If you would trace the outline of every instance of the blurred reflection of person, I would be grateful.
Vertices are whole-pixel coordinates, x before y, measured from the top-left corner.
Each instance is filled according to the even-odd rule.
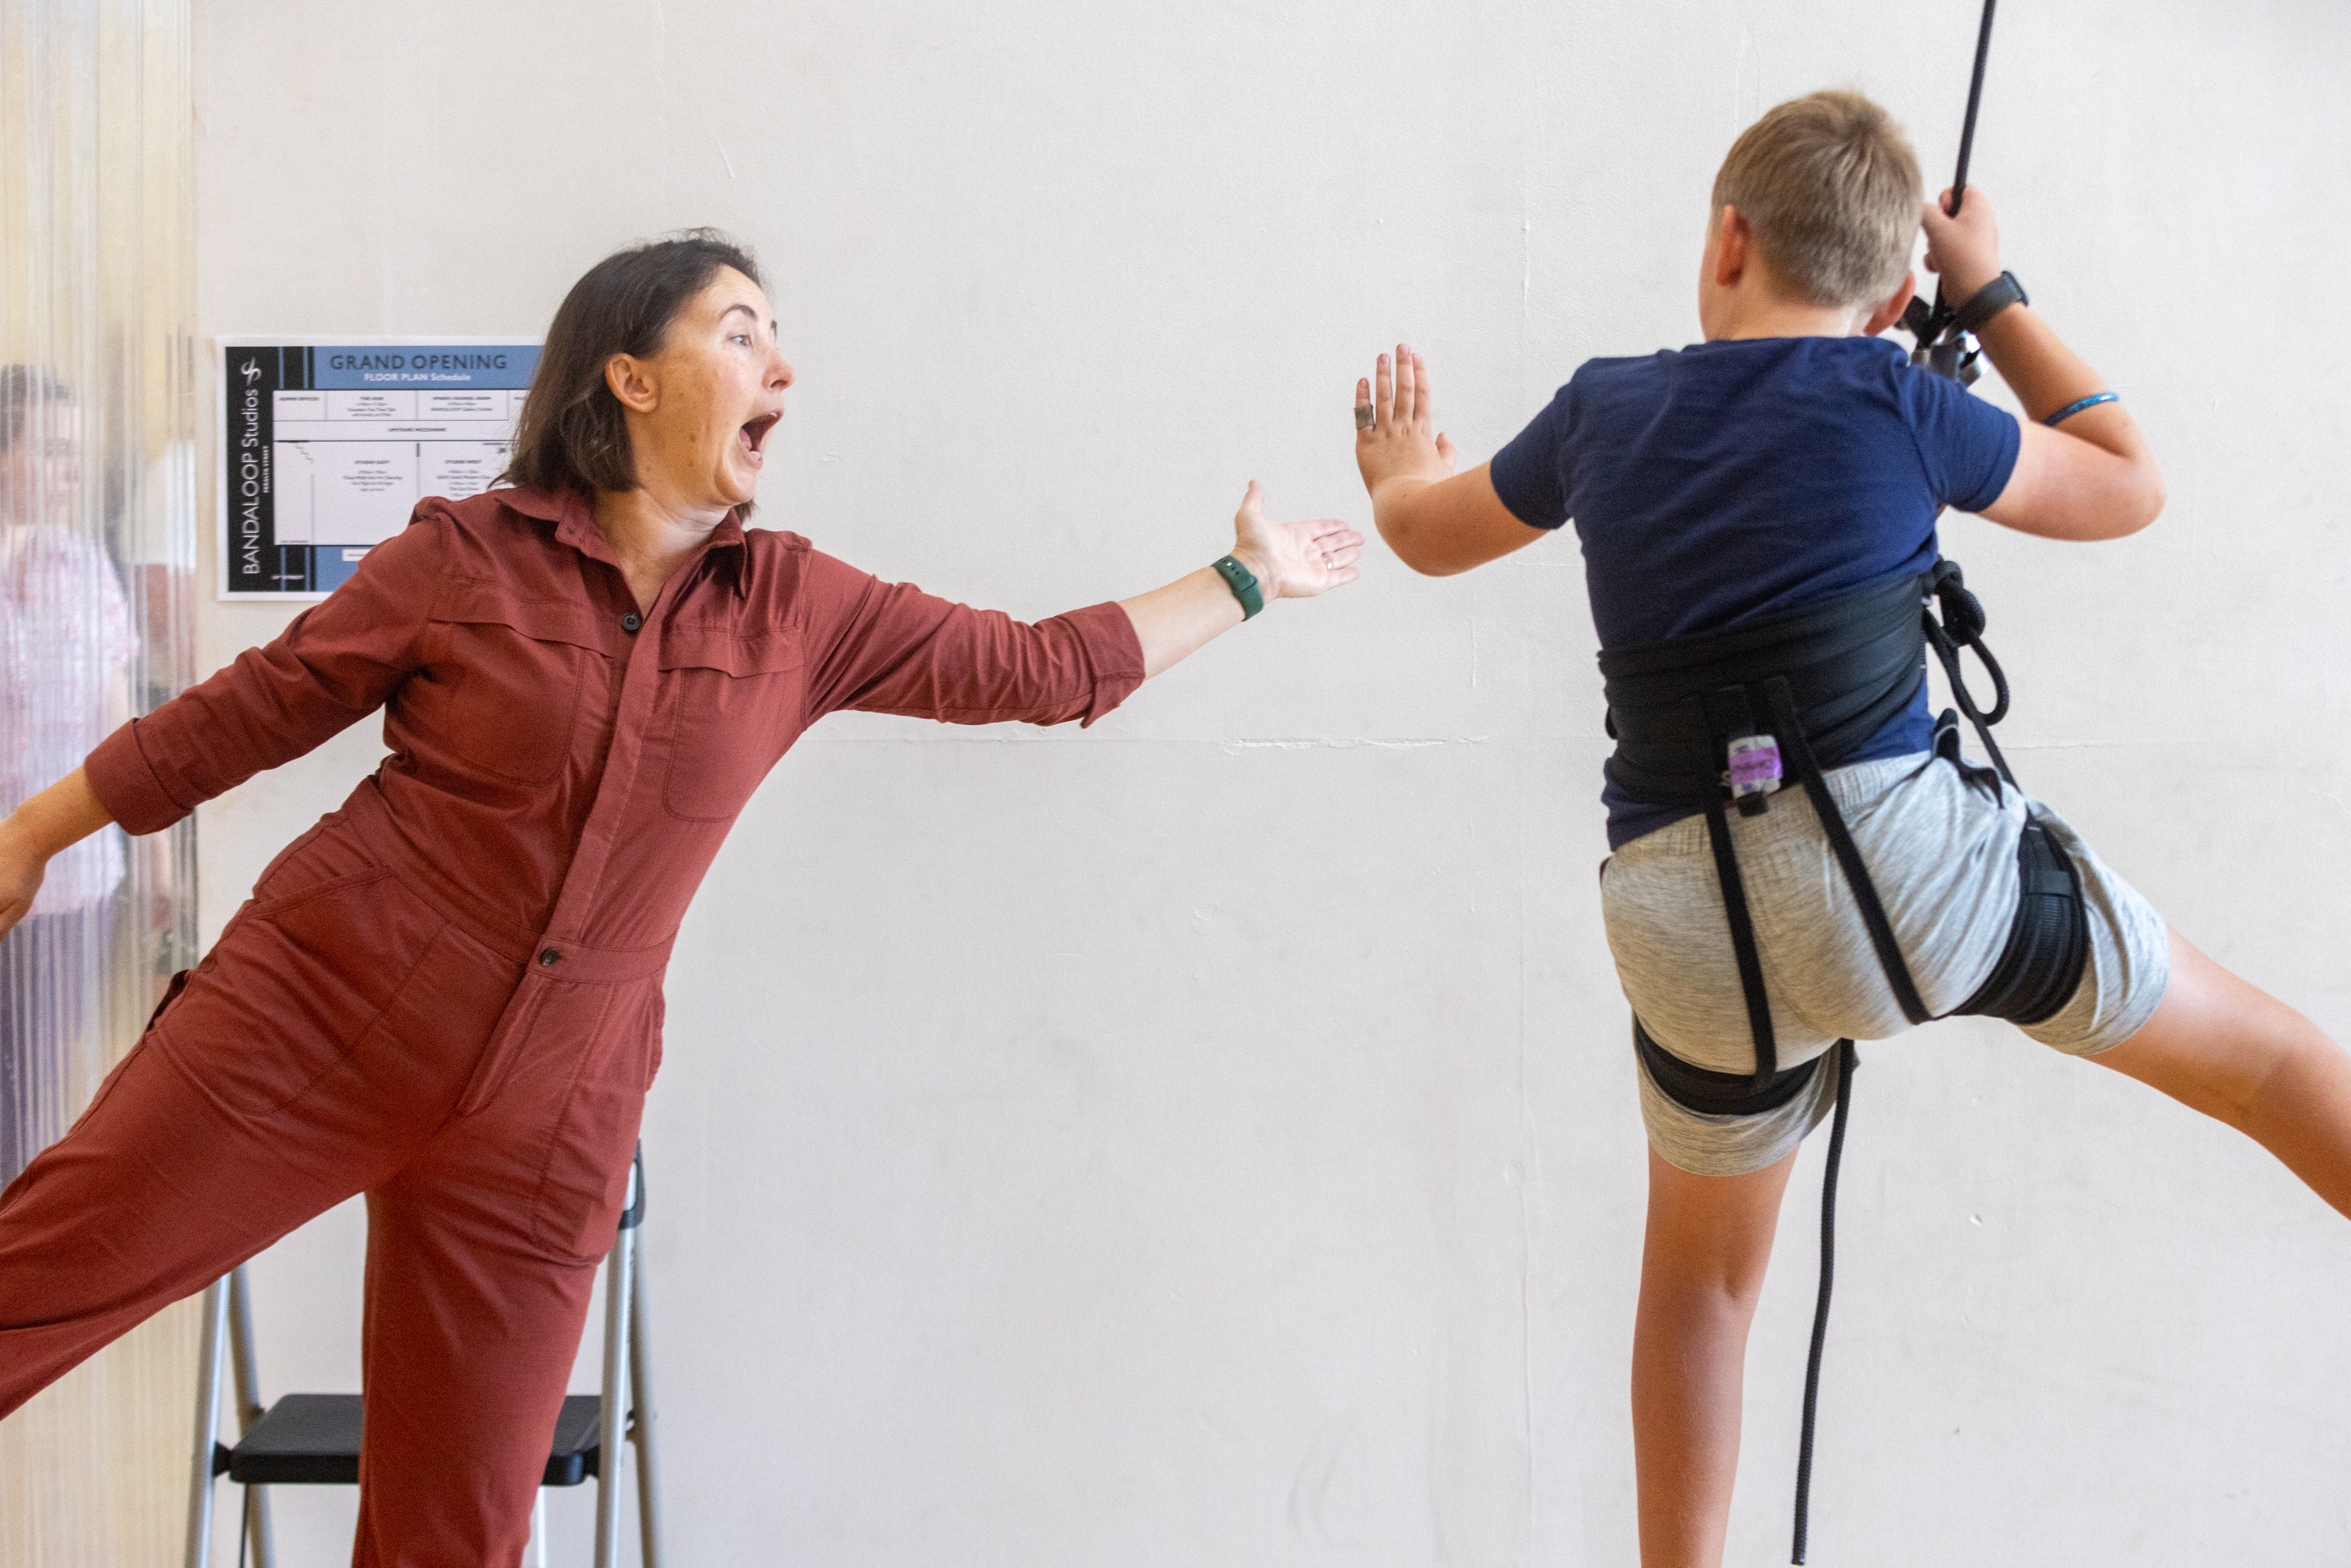
[[[41,367],[0,366],[0,814],[5,814],[78,760],[129,715],[128,666],[138,646],[118,577],[102,547],[78,527],[80,413],[66,387]],[[57,854],[29,915],[0,941],[0,1185],[62,1132],[68,1064],[75,1040],[96,1021],[111,943],[114,899],[127,872],[123,835],[111,827]]]

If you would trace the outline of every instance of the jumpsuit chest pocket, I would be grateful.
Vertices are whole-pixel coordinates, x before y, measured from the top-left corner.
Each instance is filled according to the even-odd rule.
[[[805,682],[803,643],[797,629],[772,629],[744,636],[724,627],[679,626],[666,632],[660,655],[663,701],[670,715],[670,752],[664,789],[664,807],[672,816],[689,821],[731,821],[800,729]]]
[[[429,613],[443,643],[435,657],[443,724],[453,738],[453,750],[468,765],[506,781],[537,786],[553,780],[568,763],[589,674],[602,659],[602,643],[589,605],[574,601],[520,599],[496,583],[460,579],[444,585]]]

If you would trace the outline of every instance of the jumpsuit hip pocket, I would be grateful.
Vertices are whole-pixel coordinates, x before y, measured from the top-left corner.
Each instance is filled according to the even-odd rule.
[[[659,991],[657,983],[647,996],[617,995],[605,998],[599,1020],[578,1032],[560,1030],[569,999],[552,998],[533,1019],[534,1032],[555,1028],[577,1044],[576,1066],[552,1107],[530,1218],[530,1243],[553,1259],[572,1263],[592,1263],[611,1249],[625,1199],[629,1168],[637,1143],[647,1089],[658,1063]]]
[[[247,1115],[266,1115],[286,1108],[343,1062],[406,987],[446,923],[443,917],[402,888],[388,867],[345,873],[281,895],[256,900],[241,910],[212,951],[159,1010],[150,1031],[178,1065],[225,1108]]]

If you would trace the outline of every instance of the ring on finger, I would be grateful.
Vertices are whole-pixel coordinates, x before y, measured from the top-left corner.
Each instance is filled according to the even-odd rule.
[[[1374,422],[1374,409],[1370,403],[1354,405],[1355,426],[1359,431],[1372,428]]]

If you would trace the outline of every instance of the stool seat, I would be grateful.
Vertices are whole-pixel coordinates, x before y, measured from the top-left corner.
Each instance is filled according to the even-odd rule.
[[[357,1484],[363,1416],[362,1396],[333,1394],[290,1394],[277,1400],[233,1448],[215,1444],[214,1471],[241,1484]],[[541,1484],[549,1487],[574,1487],[600,1472],[601,1399],[598,1395],[570,1395],[562,1403]]]

